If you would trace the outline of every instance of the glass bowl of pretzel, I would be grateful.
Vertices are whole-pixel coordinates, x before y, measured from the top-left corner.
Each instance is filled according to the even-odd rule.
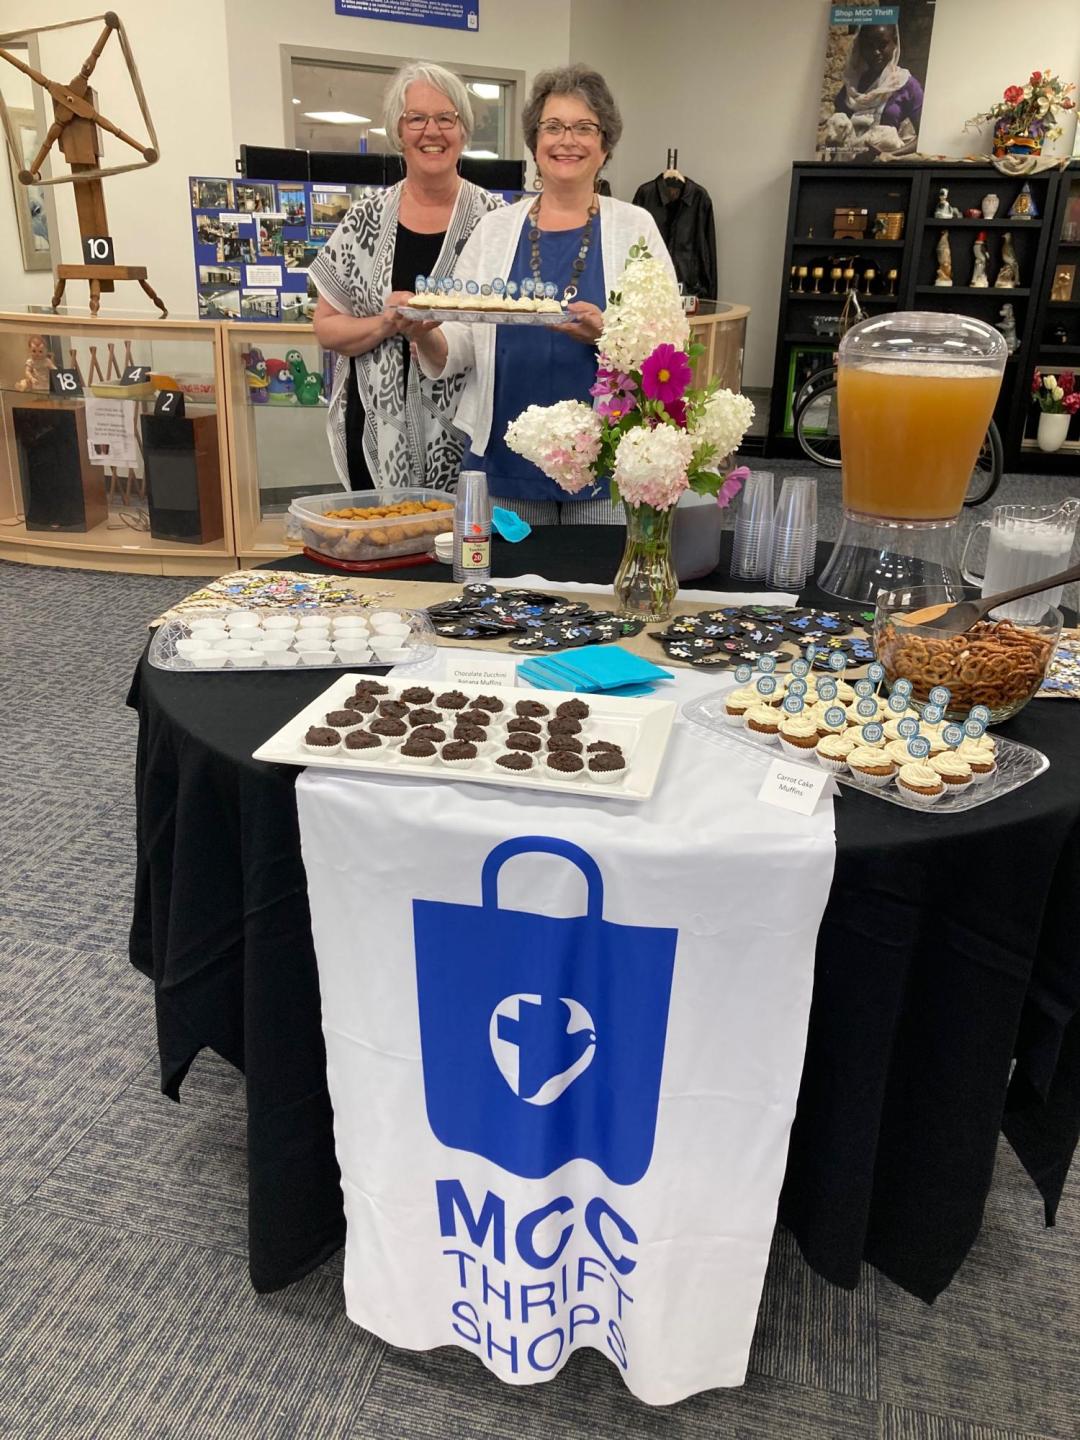
[[[1000,723],[1017,714],[1039,689],[1050,663],[1064,620],[1058,608],[1024,602],[1024,622],[1009,618],[1007,605],[960,634],[952,634],[918,623],[918,613],[941,602],[941,587],[878,593],[874,625],[874,646],[890,689],[897,678],[911,681],[915,709],[928,702],[931,689],[946,686],[951,695],[945,718],[963,720],[974,705],[985,705],[990,713],[990,723]]]

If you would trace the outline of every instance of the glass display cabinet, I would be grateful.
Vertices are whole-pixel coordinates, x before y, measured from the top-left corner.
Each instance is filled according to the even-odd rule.
[[[738,392],[741,386],[747,320],[751,307],[719,301],[703,300],[689,317],[691,343],[701,344],[705,351],[695,361],[695,384],[703,386],[715,377],[721,387]]]
[[[309,325],[241,323],[222,324],[226,393],[229,417],[229,459],[232,478],[236,553],[242,566],[296,552],[298,545],[285,539],[285,522],[290,503],[298,497],[343,490],[331,460],[326,428],[333,357],[322,351]]]
[[[61,310],[0,315],[0,557],[28,563],[194,576],[223,574],[233,567],[235,554],[222,406],[221,342],[217,328],[194,322]]]

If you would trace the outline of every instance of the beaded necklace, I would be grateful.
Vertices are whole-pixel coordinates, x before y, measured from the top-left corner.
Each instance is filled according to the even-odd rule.
[[[571,290],[576,294],[578,280],[584,269],[591,242],[595,218],[598,213],[598,197],[594,194],[591,201],[582,235],[579,251],[571,266],[570,277],[564,295],[568,294]],[[542,197],[538,196],[529,211],[530,268],[535,282],[541,282],[540,231],[538,227],[539,210]]]

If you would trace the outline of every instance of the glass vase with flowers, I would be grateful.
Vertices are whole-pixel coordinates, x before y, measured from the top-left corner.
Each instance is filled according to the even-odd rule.
[[[615,580],[616,608],[623,614],[651,622],[668,617],[678,588],[671,557],[672,520],[679,497],[688,489],[715,497],[718,506],[727,507],[748,472],[743,468],[727,470],[726,460],[736,451],[754,416],[753,404],[744,396],[719,387],[715,379],[703,387],[694,387],[692,363],[703,347],[690,344],[688,323],[678,289],[667,267],[649,253],[643,241],[631,248],[629,260],[605,310],[593,407],[578,401],[563,401],[549,407],[529,406],[507,429],[505,442],[570,494],[599,493],[601,480],[608,480],[612,501],[624,504],[627,522],[626,546]]]

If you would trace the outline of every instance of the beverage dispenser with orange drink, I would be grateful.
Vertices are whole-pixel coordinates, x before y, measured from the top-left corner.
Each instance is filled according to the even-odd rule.
[[[880,590],[938,586],[943,600],[957,599],[965,592],[956,549],[956,522],[993,414],[1008,351],[997,329],[971,317],[927,311],[898,313],[870,318],[853,327],[841,341],[838,364],[838,396],[842,475],[843,519],[840,535],[818,583],[825,592],[859,602],[872,601]]]

